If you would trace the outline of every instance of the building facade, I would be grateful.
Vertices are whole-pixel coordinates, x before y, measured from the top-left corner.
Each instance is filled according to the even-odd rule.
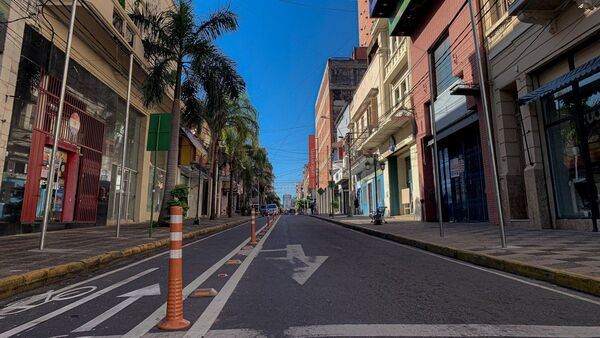
[[[369,38],[367,71],[354,94],[349,107],[350,113],[350,127],[352,179],[358,208],[357,213],[367,215],[375,211],[376,207],[386,207],[386,215],[398,216],[402,215],[420,219],[420,192],[417,185],[419,174],[415,134],[414,115],[409,93],[410,89],[409,54],[406,38],[389,36],[387,20],[367,17],[372,23]]]
[[[371,0],[371,15],[388,18],[388,30],[391,35],[409,37],[412,106],[415,112],[417,135],[417,154],[419,161],[420,183],[423,216],[427,221],[436,219],[436,197],[435,174],[438,178],[443,220],[454,222],[490,222],[496,224],[498,220],[494,194],[494,187],[483,104],[479,95],[477,66],[469,10],[467,1],[381,1]],[[433,152],[436,145],[439,166],[435,169]]]
[[[330,213],[333,195],[332,158],[332,146],[337,137],[334,132],[334,121],[351,99],[354,91],[366,69],[366,54],[364,48],[355,48],[352,58],[331,58],[327,62],[321,83],[315,107],[316,151],[316,190],[322,192],[317,194],[317,208],[320,213]]]
[[[527,227],[590,230],[594,227],[593,218],[598,218],[600,179],[600,4],[596,1],[518,1],[500,1],[494,7],[484,3],[484,13],[488,13],[483,19],[495,128],[504,216],[510,224]]]
[[[44,208],[44,199],[47,189],[53,189],[50,216],[53,228],[71,224],[111,224],[116,221],[118,206],[122,205],[121,218],[123,222],[139,222],[149,220],[153,204],[157,212],[163,196],[166,161],[166,152],[151,153],[146,151],[146,138],[151,113],[170,111],[172,94],[167,93],[161,106],[146,108],[143,103],[142,86],[149,64],[144,55],[140,31],[127,16],[135,1],[129,0],[122,4],[116,0],[89,0],[78,4],[71,54],[63,120],[60,124],[56,173],[48,173],[48,166],[53,140],[71,6],[52,2],[37,6],[33,0],[27,12],[20,1],[9,2],[0,10],[10,23],[6,26],[3,52],[0,56],[0,90],[6,99],[0,107],[3,118],[0,128],[0,164],[3,169],[0,190],[0,233],[5,234],[33,231],[39,226]],[[129,57],[133,53],[131,109],[126,133],[125,128],[125,116],[129,69]],[[174,6],[171,0],[155,1],[158,9]],[[121,164],[124,144],[128,145],[122,181]],[[187,172],[182,169],[181,181],[193,185]],[[199,147],[192,156],[197,160],[201,156]],[[121,192],[124,200],[118,203]]]

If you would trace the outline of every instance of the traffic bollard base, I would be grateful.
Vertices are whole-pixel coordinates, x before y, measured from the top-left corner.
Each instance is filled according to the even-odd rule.
[[[158,324],[158,328],[165,331],[177,331],[186,329],[190,327],[191,325],[190,321],[184,319],[174,320],[170,320],[166,318]]]

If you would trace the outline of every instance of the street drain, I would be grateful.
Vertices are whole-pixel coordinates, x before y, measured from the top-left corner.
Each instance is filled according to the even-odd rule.
[[[217,295],[219,293],[213,288],[206,288],[202,289],[198,289],[191,294],[190,297],[195,298],[209,297],[213,297]]]

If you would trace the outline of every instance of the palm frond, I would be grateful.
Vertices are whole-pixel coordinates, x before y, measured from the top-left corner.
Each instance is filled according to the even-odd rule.
[[[197,38],[206,41],[211,41],[216,39],[226,32],[231,32],[237,30],[238,26],[238,15],[227,9],[226,9],[213,12],[207,20],[198,25],[195,34]]]

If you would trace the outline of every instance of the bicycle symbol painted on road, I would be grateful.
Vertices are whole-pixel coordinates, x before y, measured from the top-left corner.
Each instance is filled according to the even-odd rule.
[[[53,302],[59,302],[81,297],[96,290],[97,286],[85,286],[83,287],[75,288],[62,291],[57,291],[51,290],[45,293],[25,298],[9,304],[0,310],[0,319],[1,319],[7,316],[16,314]]]

